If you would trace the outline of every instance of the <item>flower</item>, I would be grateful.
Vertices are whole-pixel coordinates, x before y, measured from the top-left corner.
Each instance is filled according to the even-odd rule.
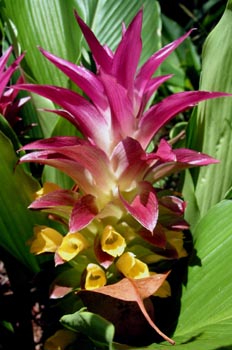
[[[123,236],[117,232],[116,232],[112,226],[108,225],[103,231],[101,238],[101,242],[102,250],[107,253],[113,256],[114,257],[120,256],[123,252],[126,247],[126,242]]]
[[[40,188],[35,194],[35,199],[38,199],[46,194],[47,194],[54,191],[62,189],[58,186],[59,185],[49,182],[45,182],[43,186],[43,187]]]
[[[11,126],[14,127],[16,123],[20,120],[18,113],[20,109],[31,97],[25,97],[20,99],[16,99],[18,92],[12,86],[7,88],[7,85],[14,72],[19,68],[19,65],[25,54],[20,55],[7,69],[6,65],[12,52],[12,47],[10,46],[0,58],[0,112],[8,121]],[[17,82],[18,84],[24,81],[22,77],[20,77]]]
[[[186,205],[182,199],[172,193],[167,194],[155,187],[157,182],[168,175],[187,168],[217,163],[212,157],[186,148],[172,149],[171,143],[165,139],[160,139],[153,151],[148,151],[148,147],[161,128],[180,112],[195,105],[200,101],[228,95],[221,92],[191,91],[176,93],[149,107],[148,102],[160,85],[169,79],[172,75],[154,76],[161,63],[190,35],[191,31],[156,52],[138,69],[142,45],[141,39],[142,9],[122,34],[122,38],[114,54],[108,47],[101,45],[91,30],[75,11],[75,16],[92,53],[96,66],[95,73],[82,66],[64,60],[40,48],[42,54],[80,88],[87,97],[66,88],[48,85],[18,84],[14,89],[25,90],[46,97],[62,108],[49,111],[65,118],[81,131],[83,137],[65,136],[58,136],[36,141],[24,146],[23,151],[34,151],[24,155],[19,162],[33,162],[52,166],[64,172],[73,179],[76,185],[71,190],[63,190],[49,185],[47,190],[41,190],[38,194],[38,198],[30,205],[30,209],[47,211],[54,219],[58,219],[67,227],[68,233],[57,245],[52,247],[56,254],[67,262],[88,247],[92,248],[94,259],[86,266],[84,288],[90,290],[102,287],[108,283],[107,277],[113,275],[113,280],[121,279],[121,274],[132,279],[148,278],[153,271],[149,271],[149,264],[165,259],[178,259],[187,255],[183,245],[183,230],[189,227],[183,217]],[[33,248],[42,252],[49,248]],[[169,294],[166,288],[160,295]],[[50,246],[45,237],[45,247]],[[105,273],[108,268],[110,273]]]
[[[122,38],[114,54],[108,47],[101,45],[91,30],[75,12],[75,16],[92,53],[96,66],[96,72],[62,59],[40,48],[41,53],[79,87],[87,98],[76,92],[62,87],[48,85],[18,84],[16,89],[28,91],[46,97],[62,108],[50,111],[67,119],[81,132],[83,137],[65,136],[58,136],[36,141],[23,147],[23,151],[34,151],[24,155],[19,162],[31,162],[49,165],[63,171],[75,181],[74,189],[64,190],[57,188],[39,193],[39,197],[30,205],[30,209],[45,211],[67,227],[68,233],[56,247],[55,253],[66,261],[73,260],[78,253],[84,253],[87,246],[91,250],[83,274],[83,288],[87,290],[99,290],[103,293],[114,296],[120,280],[124,276],[123,286],[130,285],[136,296],[136,301],[152,327],[157,330],[147,314],[141,298],[146,298],[155,293],[153,287],[144,293],[145,280],[152,285],[154,268],[153,264],[165,259],[175,260],[187,255],[183,242],[184,236],[182,231],[189,227],[184,218],[186,203],[174,193],[162,191],[156,184],[160,179],[183,169],[217,163],[212,157],[186,148],[173,149],[169,140],[160,138],[152,152],[148,147],[161,128],[179,113],[203,100],[229,95],[221,92],[191,91],[176,93],[149,107],[148,102],[160,85],[169,79],[172,75],[154,76],[161,63],[190,35],[191,31],[156,52],[138,69],[142,45],[141,39],[142,13],[141,9],[127,28],[123,28]],[[166,274],[159,285],[158,295],[164,297],[170,294],[169,285],[164,281]],[[126,300],[135,300],[128,296]],[[115,295],[123,294],[123,290]]]
[[[126,277],[135,279],[149,277],[150,275],[149,270],[147,265],[135,257],[133,253],[127,252],[126,252],[117,260],[116,265],[116,266],[121,273]]]
[[[58,254],[58,257],[65,261],[69,261],[79,254],[80,252],[89,247],[89,243],[83,235],[78,232],[72,233],[68,233],[63,237],[59,232],[54,229],[44,226],[35,226],[34,231],[35,235],[31,243],[30,251],[35,254],[50,253],[54,253]]]
[[[22,149],[27,150],[38,149],[21,158],[21,162],[36,162],[53,166],[68,174],[76,183],[83,194],[76,203],[72,211],[69,224],[70,232],[80,231],[95,219],[103,217],[111,210],[119,209],[121,217],[128,213],[140,224],[152,233],[156,226],[158,218],[158,199],[153,184],[161,178],[179,170],[195,166],[207,165],[218,161],[208,156],[188,149],[172,149],[170,144],[166,140],[161,139],[155,151],[148,153],[146,149],[152,139],[163,126],[177,114],[203,100],[227,95],[219,92],[191,91],[174,94],[145,110],[147,102],[158,87],[171,76],[152,77],[154,73],[166,57],[189,35],[191,31],[152,55],[140,69],[137,68],[141,51],[141,42],[142,10],[137,15],[123,34],[122,39],[114,54],[106,46],[101,46],[97,39],[80,17],[75,13],[79,25],[89,45],[96,63],[97,70],[96,74],[83,67],[64,60],[42,49],[42,54],[62,71],[76,84],[80,87],[89,98],[88,100],[76,92],[57,86],[25,84],[18,85],[16,89],[23,89],[43,96],[60,105],[63,109],[52,111],[64,117],[76,126],[83,133],[84,139],[76,137],[55,137],[28,144]]]
[[[104,270],[99,266],[96,264],[91,263],[87,265],[86,270],[85,284],[84,287],[85,289],[90,290],[96,289],[104,286],[107,282]]]
[[[35,254],[39,254],[47,252],[52,252],[54,253],[62,242],[63,236],[57,231],[51,228],[44,226],[36,226],[34,229],[34,237],[31,243],[30,247],[30,251]]]
[[[63,238],[62,242],[58,248],[57,251],[58,254],[63,260],[68,261],[72,259],[83,250],[87,248],[88,248],[89,244],[85,237],[81,234],[78,232],[74,233],[69,233]]]

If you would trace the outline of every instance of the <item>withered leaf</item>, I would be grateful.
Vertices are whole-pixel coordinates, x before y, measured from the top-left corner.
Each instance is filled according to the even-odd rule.
[[[147,321],[154,330],[162,337],[171,344],[175,344],[175,342],[167,336],[158,328],[149,315],[144,305],[143,300],[148,298],[156,292],[160,288],[162,284],[168,276],[169,272],[164,274],[155,274],[149,277],[140,279],[134,279],[124,278],[118,282],[114,284],[108,285],[94,290],[88,291],[82,291],[77,293],[94,293],[106,295],[119,300],[131,302],[136,302]]]

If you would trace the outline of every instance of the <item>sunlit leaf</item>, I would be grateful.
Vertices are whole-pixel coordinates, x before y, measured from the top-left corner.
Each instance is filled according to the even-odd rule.
[[[230,267],[232,262],[232,223],[231,219],[232,213],[232,202],[228,200],[224,200],[209,210],[208,214],[199,222],[194,231],[196,253],[201,262],[201,266],[199,264],[194,265],[194,258],[189,268],[187,285],[183,289],[183,295],[181,299],[181,311],[176,331],[172,337],[176,342],[175,349],[178,350],[230,350],[232,347],[232,295],[231,293],[232,283]],[[170,350],[174,348],[168,346],[160,346],[154,344],[148,347],[155,350],[160,349]]]
[[[11,0],[5,2],[5,13],[8,20],[12,21],[16,31],[15,35],[22,51],[26,50],[27,54],[25,59],[26,71],[37,83],[51,83],[61,85],[67,85],[67,78],[59,72],[41,56],[37,46],[41,46],[48,51],[50,50],[55,54],[75,62],[78,58],[80,41],[81,34],[73,15],[73,9],[78,5],[72,0],[67,2],[52,0],[48,2],[44,0],[38,2],[34,0],[16,2]],[[69,50],[75,46],[75,50]]]
[[[197,171],[191,172],[195,189],[195,194],[197,203],[201,217],[205,215],[211,206],[215,204],[224,198],[226,193],[232,185],[232,178],[231,174],[232,164],[232,140],[231,136],[232,124],[231,112],[232,108],[232,97],[229,97],[201,103],[192,117],[189,126],[187,136],[187,146],[200,151],[206,153],[219,160],[220,164],[203,167]],[[232,86],[231,79],[228,79],[232,72],[231,68],[232,50],[231,42],[232,28],[232,16],[231,1],[229,1],[230,5],[225,11],[219,22],[215,27],[206,40],[203,50],[202,72],[200,86],[201,90],[232,92]],[[186,178],[186,186],[188,186],[188,181]]]

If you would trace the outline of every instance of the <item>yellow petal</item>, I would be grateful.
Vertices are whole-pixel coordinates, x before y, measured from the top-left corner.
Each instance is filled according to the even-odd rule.
[[[62,242],[57,250],[57,252],[62,259],[66,261],[68,261],[72,259],[83,250],[87,248],[89,245],[88,241],[86,239],[83,235],[78,232],[74,233],[69,233],[65,236],[63,238]]]
[[[67,330],[63,329],[65,330],[59,330],[52,336],[47,339],[45,343],[44,348],[46,350],[64,350],[68,347],[66,346],[73,344],[77,338],[77,333]]]
[[[154,296],[159,296],[157,297],[165,298],[171,296],[171,288],[169,282],[166,280],[164,280],[162,285],[160,287],[154,294]],[[150,276],[153,276],[157,274],[154,272],[150,272]]]
[[[150,275],[149,270],[147,265],[135,257],[133,253],[129,252],[125,252],[118,260],[117,259],[116,266],[118,269],[125,277],[137,279],[142,278],[149,277]]]
[[[107,282],[106,276],[104,271],[100,266],[96,264],[91,263],[87,265],[86,270],[85,289],[90,290],[96,289],[104,286]]]
[[[57,184],[49,182],[45,182],[42,188],[39,189],[35,194],[35,199],[37,199],[43,196],[44,195],[54,191],[62,189],[57,185]]]
[[[117,232],[116,232],[112,226],[108,225],[103,231],[101,238],[101,246],[103,251],[114,257],[120,256],[122,254],[126,247],[126,242],[123,236]]]
[[[35,254],[39,254],[47,252],[54,252],[58,249],[57,248],[61,243],[63,239],[63,236],[57,231],[51,228],[44,226],[36,226],[34,229],[34,233],[35,235],[31,242],[30,251]]]
[[[155,293],[154,295],[160,297],[165,298],[171,296],[171,288],[169,282],[165,280],[161,286]]]
[[[179,231],[166,231],[165,233],[166,235],[168,245],[169,244],[175,249],[178,255],[178,258],[185,257],[187,256],[187,253],[183,246],[184,241],[184,237],[183,232]]]

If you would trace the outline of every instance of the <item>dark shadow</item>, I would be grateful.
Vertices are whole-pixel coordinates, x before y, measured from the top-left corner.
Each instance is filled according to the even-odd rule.
[[[4,263],[10,282],[9,291],[2,291],[0,295],[0,308],[1,312],[0,319],[1,323],[0,336],[0,349],[9,350],[14,348],[17,349],[19,344],[23,344],[24,350],[34,350],[34,343],[32,325],[32,317],[31,313],[32,303],[32,297],[30,281],[32,276],[31,274],[22,264],[6,251],[2,248],[0,248],[0,258]],[[4,327],[4,322],[9,323],[13,328],[11,332],[7,327]]]
[[[176,261],[170,266],[171,272],[167,279],[171,287],[171,296],[167,298],[152,297],[152,301],[154,306],[155,318],[155,323],[164,333],[170,337],[173,335],[177,326],[181,308],[182,287],[187,285],[188,281],[188,267],[198,265],[196,266],[201,266],[201,259],[197,256],[197,252],[194,248],[193,243],[192,236],[190,231],[185,231],[185,248],[188,253],[188,257],[180,259]],[[153,342],[160,342],[164,340],[160,337],[155,334]],[[166,270],[165,269],[165,264],[162,269]]]
[[[204,333],[202,332],[198,334],[194,336],[193,336],[186,341],[181,343],[181,345],[188,344],[198,339],[198,338]]]

